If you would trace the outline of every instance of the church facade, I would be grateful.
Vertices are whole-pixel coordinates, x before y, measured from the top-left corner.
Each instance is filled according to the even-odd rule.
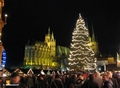
[[[52,68],[58,66],[57,60],[56,60],[58,55],[65,54],[67,56],[69,53],[69,48],[61,46],[57,46],[56,48],[56,39],[55,41],[53,32],[51,35],[50,31],[50,27],[48,30],[48,34],[46,35],[45,36],[45,40],[44,42],[36,41],[34,45],[26,45],[25,48],[24,64],[26,66],[31,66],[36,67],[40,69],[47,69]]]

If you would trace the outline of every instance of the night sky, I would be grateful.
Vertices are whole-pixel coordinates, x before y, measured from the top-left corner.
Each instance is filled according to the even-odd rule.
[[[33,41],[37,40],[41,41],[45,41],[44,40],[45,35],[47,32],[49,26],[54,33],[55,37],[57,41],[57,45],[62,45],[68,47],[70,46],[72,32],[75,26],[76,21],[80,12],[85,20],[87,19],[88,24],[90,33],[91,33],[91,21],[93,24],[94,30],[97,37],[97,40],[99,44],[99,47],[100,53],[104,54],[108,54],[110,51],[113,56],[118,50],[118,46],[120,43],[120,6],[118,2],[112,2],[112,0],[109,0],[109,2],[105,2],[105,0],[82,0],[32,0],[5,0],[5,5],[3,9],[3,16],[6,12],[8,14],[7,25],[3,27],[3,32],[2,41],[7,53],[7,58],[9,63],[13,63],[17,65],[18,65],[18,62],[22,62],[22,61],[24,57],[24,48],[25,46],[28,42],[28,40]]]

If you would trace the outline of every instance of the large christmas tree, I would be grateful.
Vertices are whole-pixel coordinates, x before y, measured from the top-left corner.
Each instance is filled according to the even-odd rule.
[[[88,71],[92,70],[95,70],[97,66],[96,63],[95,53],[93,51],[90,46],[89,35],[88,29],[86,28],[84,19],[82,18],[80,14],[79,13],[79,17],[76,23],[76,27],[73,32],[72,41],[70,50],[70,54],[68,60],[69,64],[68,62],[69,68],[71,70],[79,69],[84,70],[90,70]]]

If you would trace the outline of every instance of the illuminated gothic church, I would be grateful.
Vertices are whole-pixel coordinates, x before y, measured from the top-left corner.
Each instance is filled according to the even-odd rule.
[[[99,49],[98,42],[96,40],[93,28],[92,29],[92,37],[89,37],[90,45],[91,49],[94,51],[96,58],[99,54]]]
[[[56,67],[58,66],[57,60],[54,59],[56,59],[63,54],[66,56],[70,55],[69,54],[69,48],[61,46],[57,46],[56,48],[56,39],[55,41],[53,32],[51,35],[50,31],[50,27],[48,30],[48,34],[46,35],[45,36],[45,40],[44,42],[36,41],[34,45],[30,46],[32,45],[27,45],[25,46],[25,50],[24,65],[27,66],[31,66],[36,67],[42,69],[44,69]]]

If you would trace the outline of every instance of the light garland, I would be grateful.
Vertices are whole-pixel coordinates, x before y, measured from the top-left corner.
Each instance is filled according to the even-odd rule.
[[[89,69],[87,68],[92,69],[96,69],[97,65],[96,64],[97,59],[95,58],[95,54],[91,48],[90,47],[89,34],[88,30],[85,26],[85,23],[80,14],[79,18],[76,23],[76,28],[74,28],[74,30],[72,34],[72,40],[70,54],[68,60],[69,63],[68,64],[70,69],[75,69],[79,67],[82,68]]]

